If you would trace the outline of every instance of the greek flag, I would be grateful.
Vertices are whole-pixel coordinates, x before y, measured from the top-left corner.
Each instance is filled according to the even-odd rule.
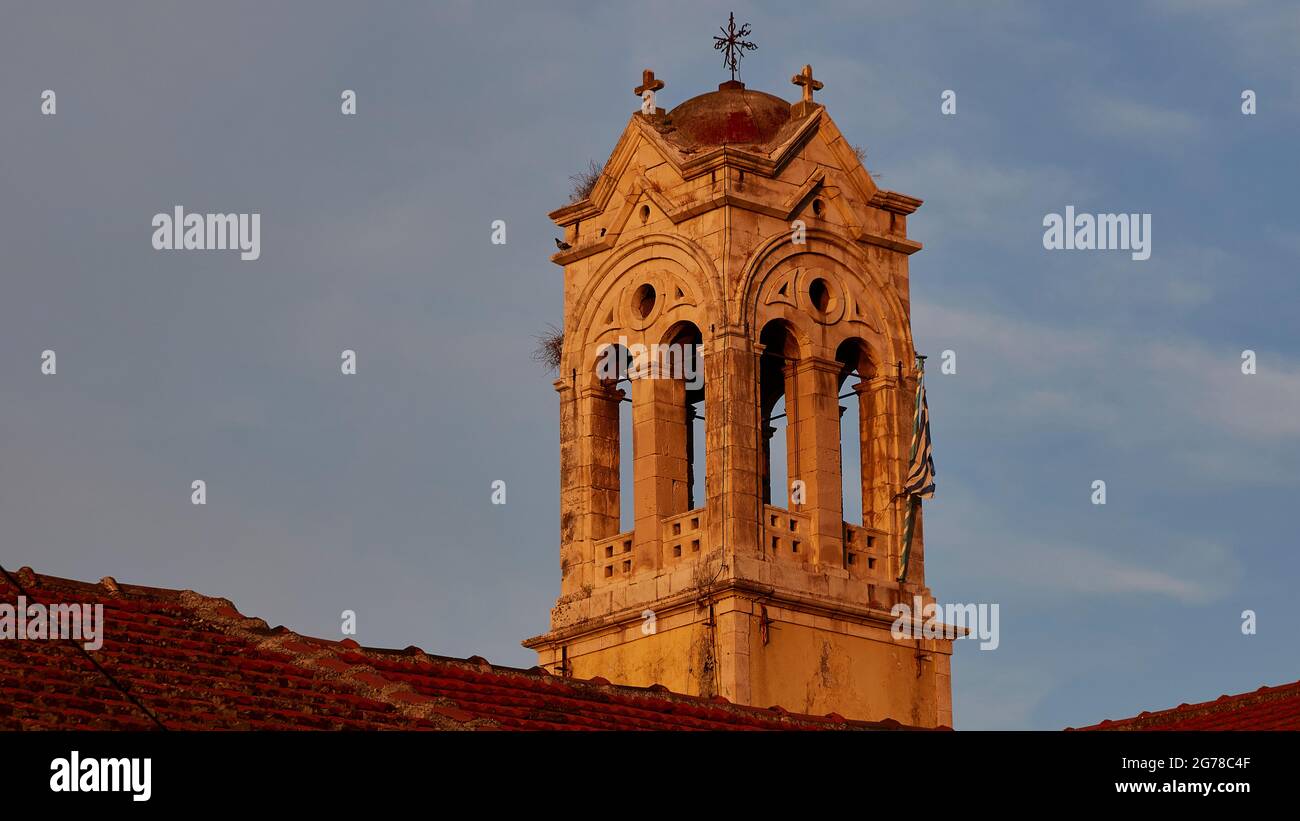
[[[909,461],[909,473],[900,495],[906,498],[908,504],[901,559],[899,581],[906,581],[909,560],[914,531],[916,512],[920,509],[921,499],[933,498],[935,487],[929,416],[924,383],[924,357],[918,356],[918,382],[915,404],[914,422]]]

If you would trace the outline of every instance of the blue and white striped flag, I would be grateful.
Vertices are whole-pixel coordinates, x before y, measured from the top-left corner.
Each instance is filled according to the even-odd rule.
[[[900,567],[899,582],[906,581],[916,514],[920,507],[921,499],[933,498],[935,487],[935,473],[933,461],[928,409],[924,383],[924,357],[918,356],[918,383],[915,401],[914,423],[909,460],[909,473],[900,495],[906,497],[908,505]]]

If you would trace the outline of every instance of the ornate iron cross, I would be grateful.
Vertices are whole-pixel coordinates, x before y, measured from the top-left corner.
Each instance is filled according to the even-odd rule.
[[[714,50],[724,50],[723,66],[731,71],[731,80],[734,81],[739,64],[745,51],[756,50],[758,45],[743,39],[751,33],[750,25],[746,23],[737,29],[734,22],[734,13],[730,13],[728,26],[720,29],[724,36],[714,36]]]

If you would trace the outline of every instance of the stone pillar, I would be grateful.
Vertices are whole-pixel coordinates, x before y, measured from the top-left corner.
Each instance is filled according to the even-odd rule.
[[[896,458],[896,430],[894,408],[894,394],[897,380],[891,376],[880,376],[869,380],[860,381],[853,386],[859,397],[859,441],[861,465],[863,522],[865,526],[893,533],[892,516],[892,499],[898,488],[895,483]]]
[[[595,580],[595,543],[620,533],[621,500],[620,495],[620,434],[619,427],[620,405],[625,393],[612,385],[599,384],[582,389],[579,440],[582,457],[581,474],[586,503],[583,553],[584,577],[580,584],[593,584]]]
[[[560,546],[562,577],[561,594],[566,595],[594,582],[594,543],[619,533],[620,502],[619,495],[619,405],[623,392],[603,384],[575,388],[565,380],[556,380],[555,387],[560,396],[560,428],[561,454],[560,465],[561,523]]]
[[[900,568],[902,541],[908,505],[907,500],[899,497],[908,473],[915,399],[916,377],[914,373],[900,374],[896,368],[894,372],[860,382],[854,386],[860,397],[860,430],[862,439],[864,524],[891,534],[889,564],[889,572],[896,575]],[[918,512],[914,533],[909,576],[912,580],[923,579],[922,514]]]
[[[585,521],[589,507],[587,488],[590,470],[584,470],[578,433],[579,425],[579,412],[575,390],[566,379],[558,379],[553,383],[560,400],[560,538],[561,596],[573,592],[589,581],[590,567],[586,565],[586,555],[590,550],[586,536]]]
[[[754,704],[751,682],[752,662],[750,655],[752,639],[751,633],[757,629],[753,601],[743,597],[729,597],[715,609],[714,639],[717,647],[716,663],[718,667],[720,683],[719,694],[737,704]]]
[[[687,511],[687,486],[689,465],[686,452],[685,409],[685,384],[683,380],[657,376],[646,376],[633,382],[633,416],[635,504],[634,571],[661,567],[662,518]]]
[[[739,554],[760,557],[759,529],[761,494],[759,459],[761,455],[760,446],[757,354],[744,334],[734,330],[721,330],[710,342],[704,359],[708,410],[706,418],[707,498],[707,551],[725,547],[724,561],[734,567],[729,557]]]
[[[925,585],[924,540],[923,515],[925,503],[924,499],[916,512],[912,545],[910,553],[907,584],[916,586],[920,590],[929,592]]]
[[[835,360],[809,356],[799,361],[794,367],[796,384],[794,428],[797,439],[798,474],[791,476],[805,482],[805,504],[796,508],[812,517],[814,562],[823,567],[843,568],[843,520],[840,463],[840,416],[837,396],[838,378],[842,364]]]
[[[895,463],[895,494],[902,490],[910,469],[909,459],[914,421],[917,380],[915,371],[898,371],[897,388],[894,398],[894,425],[897,432],[894,439],[897,456]],[[923,553],[922,512],[918,510],[915,521],[911,556],[908,562],[915,562],[909,572],[909,585],[916,584],[921,575],[914,575],[923,564]],[[893,505],[899,555],[894,569],[895,573],[901,572],[901,559],[902,539],[910,500],[906,498],[897,498]]]

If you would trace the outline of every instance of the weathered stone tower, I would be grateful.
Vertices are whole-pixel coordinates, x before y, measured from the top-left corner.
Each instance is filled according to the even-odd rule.
[[[805,67],[802,102],[794,104],[731,80],[666,112],[649,103],[633,115],[589,195],[552,213],[568,245],[551,259],[564,267],[565,308],[562,363],[559,377],[561,460],[561,594],[552,612],[550,632],[523,642],[555,673],[728,698],[742,704],[926,726],[951,725],[950,640],[892,638],[890,608],[896,601],[933,600],[924,582],[924,550],[919,526],[905,583],[898,582],[905,502],[897,497],[906,476],[917,378],[910,324],[908,257],[922,246],[907,237],[907,218],[921,201],[879,188],[812,92],[821,86]],[[611,344],[699,343],[703,354],[703,387],[664,375],[620,381],[599,368]],[[843,521],[840,396],[851,389],[857,396],[863,523]],[[788,492],[768,493],[773,409],[785,401]],[[620,411],[631,407],[634,487],[620,487]],[[706,487],[694,488],[694,411],[704,401]],[[634,497],[634,529],[620,533],[620,507]],[[650,71],[638,94],[663,87]]]

